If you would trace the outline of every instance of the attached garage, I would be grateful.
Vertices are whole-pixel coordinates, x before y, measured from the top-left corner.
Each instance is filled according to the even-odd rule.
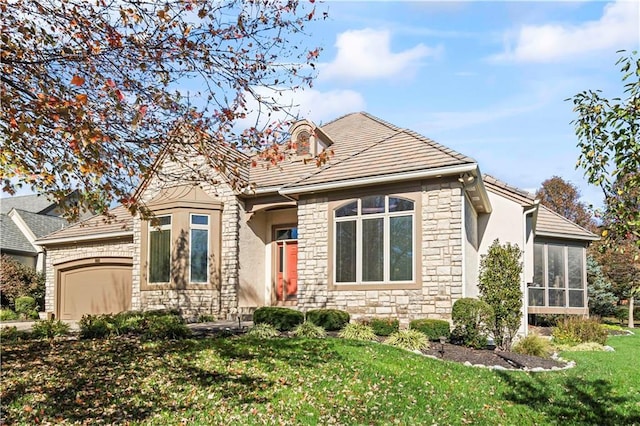
[[[79,319],[86,314],[96,314],[115,313],[131,309],[132,273],[132,258],[90,258],[59,265],[56,266],[57,273],[56,304],[56,317],[62,319]]]

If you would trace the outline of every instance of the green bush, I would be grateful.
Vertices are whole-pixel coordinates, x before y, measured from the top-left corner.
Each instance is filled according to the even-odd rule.
[[[363,319],[361,322],[364,324],[368,325],[372,328],[374,333],[378,336],[389,336],[399,330],[399,320],[394,318],[375,318]]]
[[[417,330],[401,330],[392,334],[386,339],[384,343],[393,346],[413,351],[418,350],[427,349],[429,346],[429,340],[425,334]]]
[[[217,319],[215,315],[211,314],[200,314],[197,319],[198,324],[199,323],[202,323],[215,322]]]
[[[456,301],[453,306],[452,313],[452,317],[454,328],[451,334],[451,340],[454,343],[476,348],[482,348],[486,347],[487,341],[486,335],[489,327],[493,322],[493,309],[486,303],[478,299],[468,298],[463,298]]]
[[[18,330],[16,326],[8,326],[0,328],[0,342],[11,342],[28,339],[31,334],[25,331]]]
[[[258,324],[265,323],[273,325],[278,331],[289,331],[294,329],[298,325],[304,322],[304,316],[302,312],[293,309],[281,307],[261,307],[256,310],[253,315],[253,320],[254,324]]]
[[[29,296],[22,296],[15,299],[15,309],[17,314],[23,319],[37,319],[38,317],[37,305],[36,301],[33,297]]]
[[[294,337],[311,338],[322,338],[326,337],[326,332],[324,328],[309,321],[306,321],[300,324],[293,330],[292,334]]]
[[[553,330],[553,337],[554,343],[572,345],[589,342],[595,342],[604,345],[608,337],[608,333],[606,329],[602,327],[598,320],[591,318],[582,318],[578,316],[570,316],[559,322]]]
[[[191,330],[186,325],[184,320],[180,316],[168,314],[163,315],[154,315],[147,317],[146,328],[142,334],[142,338],[146,340],[177,339],[185,338],[191,336]]]
[[[1,309],[0,312],[0,321],[8,321],[17,320],[18,318],[18,314],[12,310],[10,309]]]
[[[10,256],[3,255],[0,259],[0,303],[11,308],[15,308],[15,299],[21,296],[30,296],[34,298],[37,306],[36,311],[44,311],[45,285],[45,277],[43,273],[36,272],[34,268],[25,265]]]
[[[417,319],[411,321],[409,325],[409,329],[414,329],[420,331],[426,335],[431,341],[439,341],[440,337],[444,337],[448,339],[450,336],[450,326],[449,322],[445,320],[433,319]]]
[[[59,336],[63,336],[68,334],[70,330],[70,325],[59,320],[51,319],[49,320],[36,321],[32,327],[31,333],[34,338],[41,338],[52,339]]]
[[[315,310],[311,310],[306,313],[306,320],[314,324],[322,327],[328,331],[334,331],[341,330],[350,320],[350,316],[348,312],[335,309],[317,309]]]
[[[550,341],[536,334],[530,334],[524,338],[517,341],[512,348],[513,352],[526,355],[530,355],[540,357],[549,357],[552,351]]]
[[[615,313],[615,317],[622,323],[627,323],[628,321],[629,312],[629,308],[624,306],[620,306],[616,308]],[[635,320],[635,315],[634,317],[634,322]]]
[[[574,352],[599,351],[603,351],[605,350],[603,345],[595,342],[587,342],[585,343],[581,343],[577,345],[568,347],[565,351]]]
[[[78,324],[80,329],[80,338],[84,339],[103,338],[111,336],[114,328],[112,325],[108,315],[83,315]]]
[[[247,333],[247,335],[254,338],[263,339],[267,339],[271,338],[278,337],[280,334],[276,328],[270,324],[263,323],[259,324],[256,324],[252,327],[251,327]]]
[[[377,337],[374,332],[372,327],[366,324],[362,323],[349,323],[340,331],[339,336],[341,338],[354,340],[369,341],[375,341]]]

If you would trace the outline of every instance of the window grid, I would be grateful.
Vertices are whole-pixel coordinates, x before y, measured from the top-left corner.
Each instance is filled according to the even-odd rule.
[[[542,267],[541,282],[534,282],[528,287],[529,295],[529,306],[534,307],[540,307],[585,308],[584,293],[585,295],[586,287],[584,252],[584,248],[580,247],[550,243],[535,243],[534,248],[539,245],[542,249]],[[556,287],[549,282],[549,247],[562,248],[562,286]],[[569,265],[569,257],[570,251],[574,251],[580,260],[580,275],[581,287],[571,287],[570,283],[571,279]],[[533,297],[531,296],[537,291],[543,291],[542,304],[532,304]],[[552,290],[556,294],[562,293],[562,304],[555,304],[551,299]],[[580,294],[580,306],[573,306],[571,295]],[[534,256],[534,270],[536,268]]]
[[[336,212],[341,208],[353,203],[353,201],[345,203],[334,209],[334,223],[345,222],[356,222],[356,233],[355,238],[356,244],[356,281],[352,282],[337,281],[337,261],[334,265],[333,276],[334,283],[343,285],[348,284],[378,285],[385,283],[404,284],[413,283],[415,280],[415,252],[411,258],[411,280],[403,280],[391,281],[390,260],[390,226],[391,218],[396,217],[411,217],[411,245],[413,250],[414,245],[415,227],[415,202],[407,199],[385,195],[384,212],[380,213],[368,213],[364,214],[362,208],[362,198],[357,198],[357,211],[355,215],[345,216],[336,216]],[[374,219],[383,218],[383,279],[380,281],[363,281],[363,221]],[[405,210],[390,212],[389,203],[389,198],[396,198],[403,201],[407,201],[411,202],[413,206],[411,210]],[[337,226],[334,226],[333,234],[334,257],[337,252]]]

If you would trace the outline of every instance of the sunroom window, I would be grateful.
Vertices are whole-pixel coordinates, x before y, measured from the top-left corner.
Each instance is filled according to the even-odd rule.
[[[171,244],[171,216],[159,216],[152,221],[149,230],[149,282],[156,283],[162,283],[169,282],[170,278]]]
[[[192,214],[190,218],[191,225],[190,226],[190,282],[197,283],[206,283],[208,279],[209,239],[209,215],[202,215]]]
[[[412,282],[414,278],[414,202],[403,198],[383,195],[374,195],[360,198],[342,205],[334,210],[334,245],[335,261],[334,276],[335,282],[341,284],[397,282]]]
[[[550,243],[534,243],[534,274],[533,281],[529,286],[529,307],[585,308],[584,247]]]

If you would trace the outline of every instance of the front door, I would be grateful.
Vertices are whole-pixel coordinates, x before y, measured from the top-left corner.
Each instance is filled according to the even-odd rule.
[[[287,228],[285,229],[276,229],[276,286],[275,290],[277,302],[292,302],[297,300],[297,263],[298,253],[297,232],[297,228]]]

